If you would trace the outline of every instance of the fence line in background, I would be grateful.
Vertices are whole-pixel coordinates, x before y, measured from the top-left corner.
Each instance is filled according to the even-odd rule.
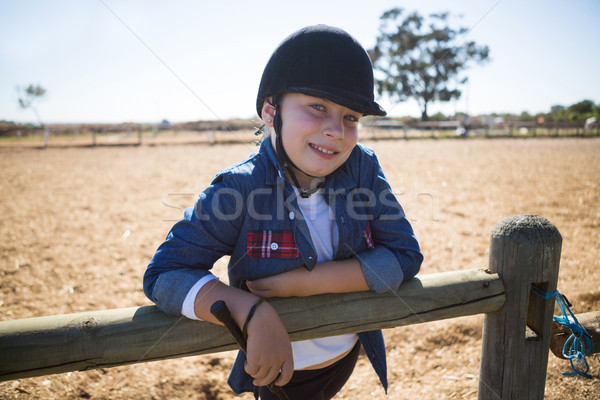
[[[153,144],[174,142],[211,144],[222,143],[247,143],[258,139],[253,134],[256,121],[234,121],[234,125],[227,130],[227,123],[211,121],[201,121],[197,123],[148,125],[136,124],[47,126],[45,132],[39,129],[26,131],[18,130],[0,133],[4,138],[0,145],[43,147],[78,146],[92,147],[96,146]],[[600,125],[596,124],[592,130],[586,130],[583,123],[545,122],[504,120],[500,122],[496,119],[466,123],[457,120],[443,121],[411,121],[384,119],[363,119],[360,140],[408,139],[419,138],[467,137],[547,137],[582,136],[587,137],[600,136]]]

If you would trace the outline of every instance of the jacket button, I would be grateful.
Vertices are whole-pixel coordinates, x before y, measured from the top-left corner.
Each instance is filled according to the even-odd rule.
[[[292,220],[295,218],[295,215],[293,211],[292,211],[290,212],[289,213],[289,219]]]
[[[270,246],[271,250],[275,251],[276,250],[278,249],[278,243],[274,242],[272,242]]]

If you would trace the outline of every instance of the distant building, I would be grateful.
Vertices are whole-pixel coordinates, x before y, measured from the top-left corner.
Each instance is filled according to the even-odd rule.
[[[169,130],[170,128],[170,122],[168,120],[164,119],[163,119],[159,125],[159,130]]]

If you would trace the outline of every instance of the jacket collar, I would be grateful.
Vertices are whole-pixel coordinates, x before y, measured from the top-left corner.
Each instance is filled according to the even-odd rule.
[[[358,168],[358,165],[353,165],[352,160],[357,160],[357,153],[361,151],[357,144],[353,150],[348,159],[333,175],[326,184],[324,190],[334,192],[340,189],[345,189],[341,192],[352,190],[358,187],[358,183],[353,177],[351,173],[352,168]],[[267,174],[266,179],[266,185],[277,185],[285,176],[284,171],[276,155],[272,145],[270,137],[267,137],[262,140],[261,145],[259,150],[259,154],[263,154],[275,170],[277,174]]]
[[[260,154],[264,155],[276,172],[275,174],[267,174],[266,179],[266,185],[276,185],[280,182],[284,175],[283,169],[276,155],[272,145],[270,136],[263,138],[260,146],[259,153]]]

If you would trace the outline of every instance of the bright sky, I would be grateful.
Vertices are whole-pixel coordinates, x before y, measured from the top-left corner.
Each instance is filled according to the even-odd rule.
[[[375,44],[381,13],[396,6],[426,14],[442,11],[464,16],[457,22],[471,29],[463,39],[490,46],[492,62],[468,70],[469,81],[460,100],[443,105],[433,104],[428,112],[467,112],[473,115],[494,112],[547,112],[553,104],[569,105],[584,99],[600,102],[600,83],[599,74],[600,2],[596,0],[529,0],[459,0],[455,1],[357,0],[250,1],[234,0],[205,1],[193,0],[160,1],[156,0],[89,0],[21,1],[0,0],[0,120],[35,122],[33,111],[19,108],[17,88],[38,82],[48,91],[37,107],[43,122],[156,122],[165,119],[176,122],[204,119],[255,118],[254,103],[262,69],[277,44],[290,33],[304,26],[323,23],[340,27],[351,33],[368,49]],[[421,116],[415,101],[396,103],[377,98],[391,116]]]

